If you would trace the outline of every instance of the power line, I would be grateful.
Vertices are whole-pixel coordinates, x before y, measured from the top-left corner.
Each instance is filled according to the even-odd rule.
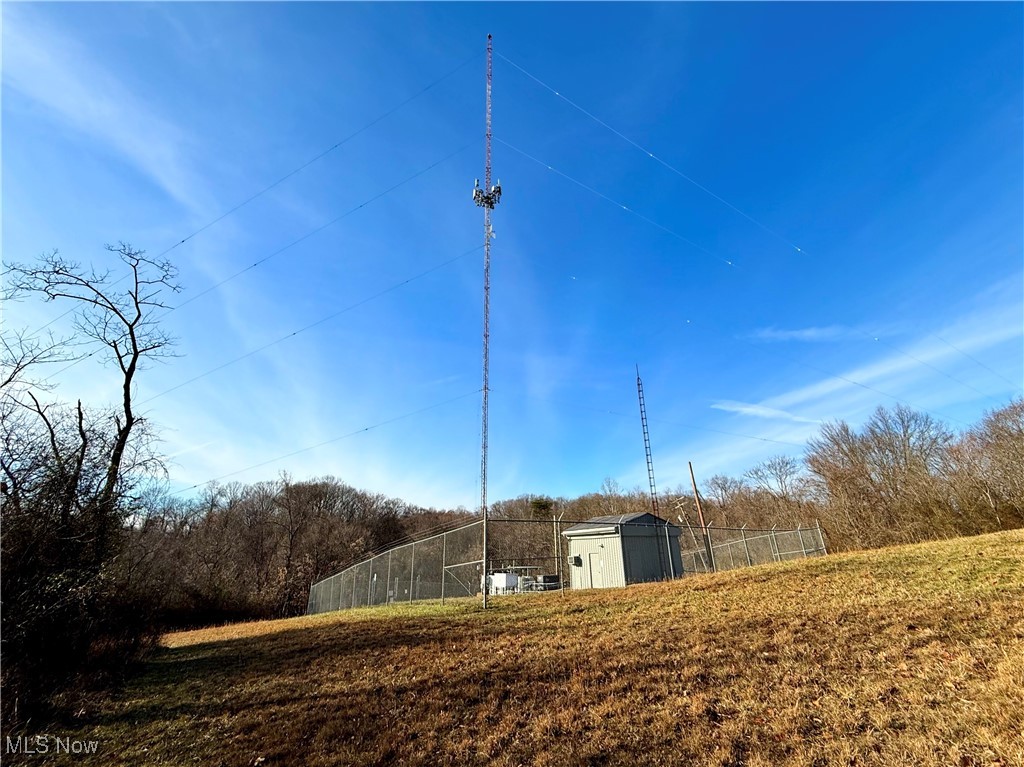
[[[310,231],[217,283],[164,312],[156,319],[161,319],[215,290],[232,280],[257,267],[333,225],[408,183],[469,148],[474,142],[469,142],[460,148],[409,176],[344,213]],[[44,382],[48,381],[98,353],[100,348],[89,354],[81,357],[47,377]]]
[[[814,365],[798,360],[794,357],[789,357],[789,355],[784,355],[797,364],[819,372],[831,378],[835,378],[864,389],[881,395],[893,400],[898,404],[909,406],[933,416],[942,420],[952,420],[965,425],[971,425],[960,419],[949,416],[942,416],[905,399],[897,397],[879,389],[839,374],[833,373]]]
[[[1016,383],[1008,379],[970,354],[954,345],[945,339],[935,334],[931,335],[962,355],[966,357],[1005,382],[1014,387],[1015,391],[1019,391],[1024,390],[1019,381]]]
[[[733,268],[739,268],[732,260],[725,259],[669,228],[653,220],[624,204],[557,169],[543,161],[499,138],[494,139],[503,145],[595,195],[634,215],[709,256],[718,260]]]
[[[803,249],[763,223],[748,214],[676,168],[648,149],[614,128],[503,54],[497,53],[499,57],[526,76],[592,120],[660,164],[776,238],[798,252],[803,253]],[[894,350],[904,355],[989,399],[997,399],[990,395],[901,350],[889,344]],[[511,148],[584,188],[596,194],[626,210],[630,209],[582,183],[502,141]],[[708,251],[655,222],[640,216],[656,226],[711,255]],[[944,341],[955,350],[960,352],[979,364],[977,360]],[[981,365],[1005,381],[1007,380],[986,366]],[[1017,390],[1022,387],[1009,381]]]
[[[473,145],[475,141],[465,144],[461,147],[356,206],[310,231],[253,263],[168,310],[162,317],[189,304],[243,274],[257,267],[353,214],[419,177],[461,153]]]
[[[848,377],[798,359],[795,355],[778,352],[768,352],[760,346],[750,342],[754,347],[762,350],[771,357],[776,358],[780,357],[792,363],[815,371],[831,378],[837,379],[866,390],[879,394],[896,402],[928,414],[940,420],[953,421],[968,426],[972,425],[960,419],[950,416],[944,416],[927,409],[907,399],[898,397],[880,389]],[[696,325],[700,324],[687,319],[687,324]]]
[[[479,54],[474,54],[456,67],[432,82],[424,88],[355,131],[309,160],[262,189],[173,245],[157,257],[161,257],[250,203],[276,187],[288,179],[310,166],[401,109],[456,73],[473,61],[479,58]]]
[[[292,452],[201,482],[187,488],[171,493],[171,495],[179,495],[196,489],[202,486],[234,476],[328,445],[423,413],[466,398],[476,394],[481,390],[477,389],[438,403],[406,413],[310,446],[304,447]]]
[[[494,139],[502,144],[564,178],[624,210],[665,231],[692,246],[732,267],[737,267],[732,261],[726,260],[691,241],[659,223],[640,214],[614,199],[536,158],[501,139]],[[903,399],[894,396],[878,389],[843,376],[829,372],[803,362],[797,363],[860,387],[877,393],[892,399],[898,403],[907,405],[945,420],[951,420],[966,425],[970,425],[958,418],[940,416]],[[876,337],[861,333],[872,340],[885,344],[898,353],[956,382],[993,401],[999,400],[934,366]],[[955,349],[953,345],[946,343]]]
[[[186,236],[157,255],[158,260],[189,240],[241,209],[336,150],[393,114],[397,112],[458,72],[481,55],[475,53],[453,69],[435,80],[411,96],[367,123],[355,131],[247,198]],[[73,308],[52,319],[34,332],[33,336],[74,311]],[[116,284],[126,278],[123,276],[111,284]]]
[[[803,253],[803,249],[793,243],[777,232],[718,195],[689,176],[685,174],[649,150],[620,132],[558,91],[553,88],[504,55],[497,53],[499,57],[528,77],[600,125],[663,166],[757,226],[774,237],[798,252]]]
[[[882,344],[892,349],[898,353],[916,362],[929,368],[951,380],[975,392],[988,399],[998,402],[998,398],[994,397],[955,377],[935,366],[885,341],[878,337],[859,331],[863,335],[874,341]]]
[[[144,405],[203,378],[259,353],[279,343],[297,336],[311,329],[400,288],[480,250],[483,246],[477,246],[458,255],[376,293],[368,297],[319,319],[305,326],[261,346],[159,393],[140,402],[139,406]]]
[[[643,215],[614,199],[591,187],[503,140],[497,137],[495,140],[516,152],[597,196],[636,216],[710,256],[734,268],[738,268],[734,262],[723,258],[659,223]],[[988,399],[999,402],[998,398],[992,396],[924,361],[878,338],[862,332],[869,339],[885,344],[898,353],[972,390]],[[839,375],[826,373],[826,374],[879,393],[903,403],[900,399],[881,391]],[[979,364],[980,362],[948,342],[943,342]],[[959,419],[949,418],[960,423],[966,423]],[[1014,385],[1017,390],[1022,388],[1018,385]],[[981,365],[994,373],[991,369]]]
[[[726,431],[692,424],[655,419],[655,426],[671,426],[715,433],[728,436],[802,448],[804,444],[795,443],[763,437]],[[632,420],[636,417],[632,415],[603,408],[582,405],[576,402],[570,402],[526,394],[528,399],[568,408],[611,415]]]
[[[561,171],[501,139],[496,137],[496,141],[586,190],[649,223],[730,266],[736,268],[734,262],[726,260],[659,223],[633,210],[627,206]],[[998,401],[998,399],[945,372],[929,363],[875,337],[863,334],[872,340],[885,344],[898,353],[960,384],[993,401]],[[894,396],[842,376],[825,372],[826,374],[879,393],[896,400],[902,404],[907,404]],[[960,423],[966,423],[959,419],[949,418]],[[957,349],[947,342],[952,348]]]

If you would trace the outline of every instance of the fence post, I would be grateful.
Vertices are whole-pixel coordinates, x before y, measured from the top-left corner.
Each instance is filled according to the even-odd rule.
[[[410,572],[409,597],[409,602],[413,601],[413,586],[415,570],[415,557],[416,547],[414,542],[411,546],[412,550]]]
[[[388,564],[386,586],[386,592],[391,592],[391,566],[392,550],[388,550]],[[386,598],[385,603],[389,605],[392,601],[392,596],[386,593]]]
[[[827,548],[824,541],[823,535],[820,524],[820,520],[816,520],[816,527],[817,527],[819,543],[822,553],[827,554]]]
[[[705,529],[705,545],[709,560],[709,565],[711,569],[711,572],[717,572],[717,565],[714,550],[712,531],[713,525],[709,523]]]
[[[774,561],[781,561],[776,537],[775,526],[771,530],[769,535]]]
[[[351,601],[351,608],[354,609],[356,602],[356,586],[357,582],[356,580],[355,573],[353,570],[352,577],[352,587],[351,594],[352,592]]]
[[[751,559],[749,549],[745,535],[745,523],[740,531],[743,544],[745,552],[745,556],[747,561],[747,565],[750,566],[753,564]]]
[[[804,541],[803,537],[803,533],[799,524],[796,530],[801,545],[801,549],[803,558],[807,558],[807,550]]]
[[[372,606],[372,595],[374,579],[373,566],[373,558],[371,557],[369,565],[368,583],[367,600],[367,606]]]
[[[442,551],[441,584],[441,603],[444,604],[445,596],[446,563],[446,545],[447,533],[442,535]]]
[[[666,553],[668,557],[670,573],[672,579],[675,579],[674,561],[672,555],[670,534],[669,531],[669,524],[666,519],[665,525],[666,547]]]
[[[564,597],[564,579],[566,574],[564,569],[566,560],[561,547],[561,532],[560,530],[561,520],[564,515],[564,510],[559,516],[556,528],[557,534],[556,538],[557,542],[556,554],[557,558],[557,567],[556,571],[558,575],[559,583],[559,592]]]

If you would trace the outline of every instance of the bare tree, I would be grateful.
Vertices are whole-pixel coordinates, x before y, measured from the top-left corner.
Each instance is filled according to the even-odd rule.
[[[704,484],[711,501],[708,517],[717,516],[718,525],[728,527],[731,523],[736,525],[747,488],[744,482],[718,473],[709,478]]]
[[[117,365],[122,374],[119,411],[112,414],[115,427],[114,437],[110,446],[105,478],[95,501],[99,509],[108,510],[114,498],[126,450],[138,419],[132,404],[132,387],[137,372],[146,359],[169,356],[173,341],[153,316],[154,310],[170,308],[160,299],[163,292],[179,292],[176,269],[170,262],[152,260],[126,243],[108,247],[129,269],[129,286],[121,292],[114,288],[109,270],[101,273],[64,259],[55,251],[42,257],[38,265],[13,264],[8,271],[10,295],[41,294],[49,300],[69,300],[76,304],[74,325],[80,337],[110,349],[110,355],[107,359]],[[44,410],[29,392],[35,414],[46,422]]]
[[[110,248],[127,268],[122,278],[68,261],[55,252],[42,256],[37,264],[10,264],[5,274],[5,300],[17,300],[35,295],[72,305],[76,337],[68,340],[42,339],[4,328],[0,353],[4,354],[0,406],[0,470],[3,476],[3,632],[5,693],[3,718],[27,715],[26,707],[47,697],[72,674],[80,672],[91,648],[102,635],[107,646],[120,646],[121,637],[133,644],[139,634],[127,626],[140,612],[113,615],[113,564],[124,537],[124,523],[134,509],[130,495],[142,476],[159,466],[148,424],[133,411],[133,380],[146,360],[167,355],[173,342],[159,325],[153,312],[166,307],[160,296],[177,290],[174,268],[167,262],[151,260],[125,243]],[[93,410],[79,400],[73,406],[53,399],[38,376],[42,364],[107,353],[100,358],[119,367],[118,405],[108,410]],[[126,287],[116,286],[127,277]]]
[[[1024,399],[1016,399],[1004,407],[986,414],[982,422],[962,435],[958,441],[946,451],[944,468],[949,484],[949,492],[955,500],[957,512],[963,516],[965,524],[972,525],[977,532],[994,529],[1002,529],[1024,525],[1024,421]]]
[[[801,467],[798,461],[788,456],[778,455],[766,460],[746,472],[745,477],[756,483],[759,487],[781,500],[786,502],[795,500],[798,480],[801,472]]]
[[[23,329],[10,329],[5,327],[4,332],[0,334],[0,357],[3,361],[4,368],[0,373],[0,390],[4,390],[13,385],[23,385],[29,382],[29,375],[36,369],[48,364],[63,363],[73,360],[70,339],[57,339],[52,333],[41,336],[30,335]],[[37,388],[46,388],[43,382],[36,380],[30,382]],[[5,290],[5,300],[12,300],[14,295],[7,296]]]
[[[810,440],[806,460],[830,511],[830,529],[855,546],[872,546],[920,540],[959,532],[940,473],[945,454],[952,442],[952,435],[944,426],[928,416],[900,405],[891,410],[879,407],[859,434],[843,422],[824,424],[818,437]]]

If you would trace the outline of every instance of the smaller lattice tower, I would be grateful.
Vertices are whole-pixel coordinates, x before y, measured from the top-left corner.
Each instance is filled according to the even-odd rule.
[[[657,518],[658,514],[658,503],[650,441],[648,427],[642,381],[637,367],[637,387],[647,466],[649,478],[652,512]]]

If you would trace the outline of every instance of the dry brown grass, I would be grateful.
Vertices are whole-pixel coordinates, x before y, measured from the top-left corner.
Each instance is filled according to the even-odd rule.
[[[1024,765],[1024,530],[1016,532],[770,566],[619,590],[502,598],[485,614],[468,602],[372,609],[174,634],[136,682],[66,735],[102,741],[94,761],[69,756],[68,764],[139,765],[630,765]]]

